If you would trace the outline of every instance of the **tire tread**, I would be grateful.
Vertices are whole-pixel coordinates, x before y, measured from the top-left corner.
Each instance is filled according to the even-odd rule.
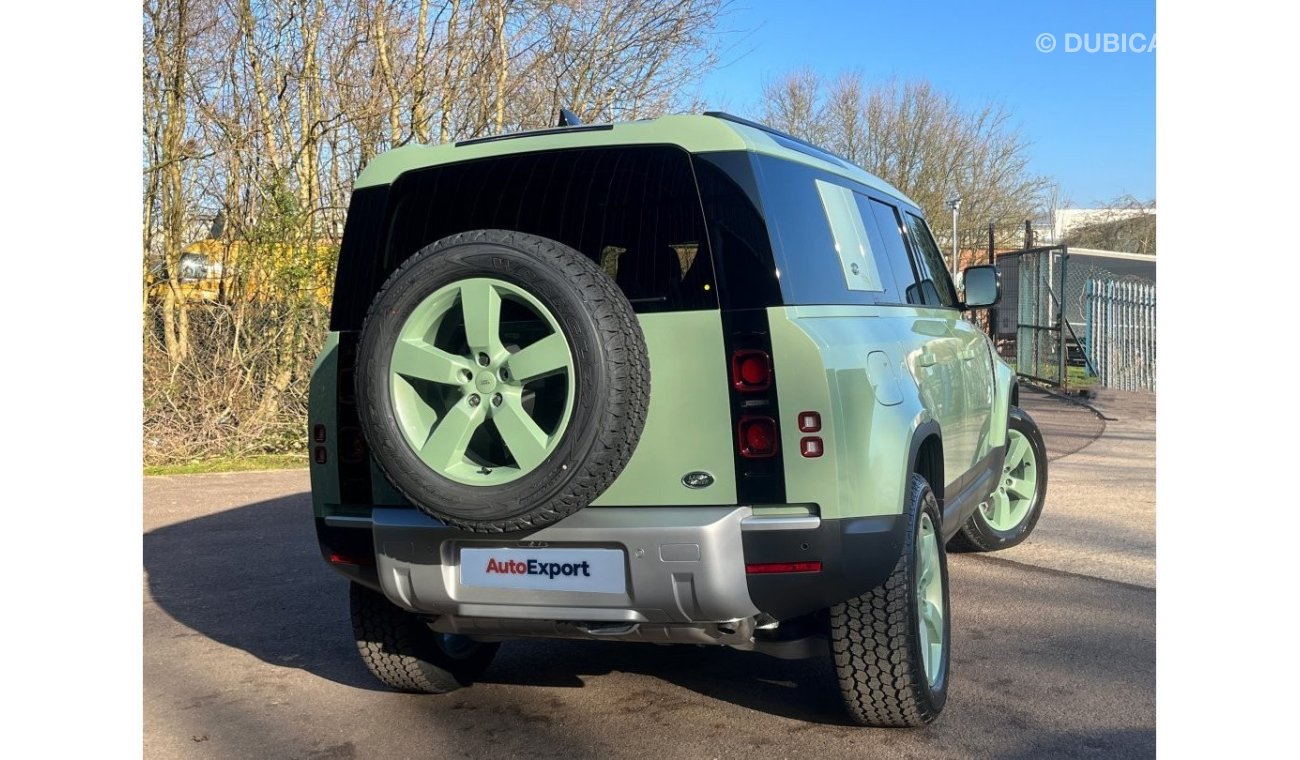
[[[932,698],[923,668],[919,667],[919,653],[912,652],[912,642],[917,636],[914,608],[912,549],[905,548],[889,578],[874,590],[830,608],[830,634],[833,662],[846,708],[857,723],[879,727],[913,727],[927,724],[937,718],[943,703]],[[913,475],[909,484],[909,504],[936,503],[927,483],[920,475]],[[913,547],[920,522],[918,517],[911,521],[905,536],[904,547]]]
[[[466,660],[451,661],[438,651],[434,633],[419,619],[388,601],[383,595],[353,583],[350,589],[351,620],[359,654],[370,673],[387,686],[401,692],[440,694],[451,692],[465,686],[485,670],[496,650],[496,645],[480,645],[480,650]],[[442,659],[444,667],[436,663]]]

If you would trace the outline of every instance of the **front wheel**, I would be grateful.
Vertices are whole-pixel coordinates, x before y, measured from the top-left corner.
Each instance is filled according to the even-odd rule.
[[[948,575],[937,501],[924,477],[912,474],[904,515],[909,521],[901,555],[890,577],[875,590],[830,608],[831,647],[841,693],[850,716],[859,724],[878,727],[913,727],[928,724],[938,717],[946,701],[949,678],[949,647],[950,629]]]
[[[435,632],[420,618],[396,606],[380,593],[355,583],[350,586],[351,618],[358,650],[369,671],[384,684],[398,691],[439,694],[453,691],[477,679],[491,663],[499,645],[476,642],[462,636]]]
[[[950,548],[959,551],[995,551],[1012,547],[1024,541],[1035,527],[1043,508],[1047,485],[1047,456],[1042,436],[1034,420],[1021,409],[1012,407],[1009,417],[1005,458],[996,489],[976,510],[950,542]]]

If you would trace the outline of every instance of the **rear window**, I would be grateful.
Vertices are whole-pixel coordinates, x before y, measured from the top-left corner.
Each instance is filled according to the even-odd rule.
[[[521,154],[437,167],[404,174],[393,186],[395,213],[383,263],[384,275],[425,245],[460,231],[493,228],[516,230],[560,241],[584,253],[610,275],[639,312],[717,308],[717,295],[702,211],[688,153],[672,147],[647,146]]]

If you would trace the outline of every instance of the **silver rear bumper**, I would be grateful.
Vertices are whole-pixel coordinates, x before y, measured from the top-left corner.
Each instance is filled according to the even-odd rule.
[[[414,509],[374,508],[372,518],[379,582],[387,598],[407,609],[433,615],[476,619],[568,621],[613,624],[683,624],[716,623],[752,618],[759,612],[748,592],[741,533],[756,530],[808,530],[818,518],[755,517],[750,507],[587,508],[520,541],[458,531]],[[616,548],[626,555],[626,594],[562,591],[532,591],[462,586],[459,577],[460,550],[473,547],[539,547]]]

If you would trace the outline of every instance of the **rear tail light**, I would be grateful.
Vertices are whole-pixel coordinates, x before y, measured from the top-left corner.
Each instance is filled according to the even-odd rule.
[[[741,455],[747,458],[765,458],[775,456],[778,446],[778,441],[775,422],[771,417],[755,416],[747,416],[740,419],[738,425],[738,438]]]
[[[802,456],[806,458],[814,458],[821,457],[824,452],[824,447],[822,439],[816,436],[802,437],[800,447]]]
[[[751,574],[794,573],[820,572],[823,564],[819,561],[800,561],[796,562],[750,563],[746,565],[746,573]]]
[[[346,406],[351,406],[355,405],[354,383],[355,373],[352,366],[348,366],[339,370],[338,381],[338,399],[340,403]],[[355,361],[355,351],[353,351],[350,359],[345,357],[344,361]]]
[[[765,390],[771,387],[772,373],[772,366],[770,357],[765,351],[750,349],[741,349],[733,353],[731,365],[733,387],[739,392],[753,392]]]
[[[316,443],[325,443],[327,438],[327,431],[325,425],[321,424],[316,424],[313,429],[313,438]]]
[[[359,428],[343,428],[340,432],[340,442],[338,454],[341,461],[348,464],[358,464],[366,460],[368,456],[368,448],[364,438]]]
[[[314,460],[316,464],[324,465],[327,462],[328,456],[326,447],[322,446],[316,446],[314,450]]]
[[[375,561],[373,557],[365,556],[358,556],[337,552],[330,552],[329,561],[332,564],[363,566],[375,565]]]
[[[798,419],[798,427],[801,432],[809,433],[821,431],[821,418],[819,412],[810,411],[800,412]]]

